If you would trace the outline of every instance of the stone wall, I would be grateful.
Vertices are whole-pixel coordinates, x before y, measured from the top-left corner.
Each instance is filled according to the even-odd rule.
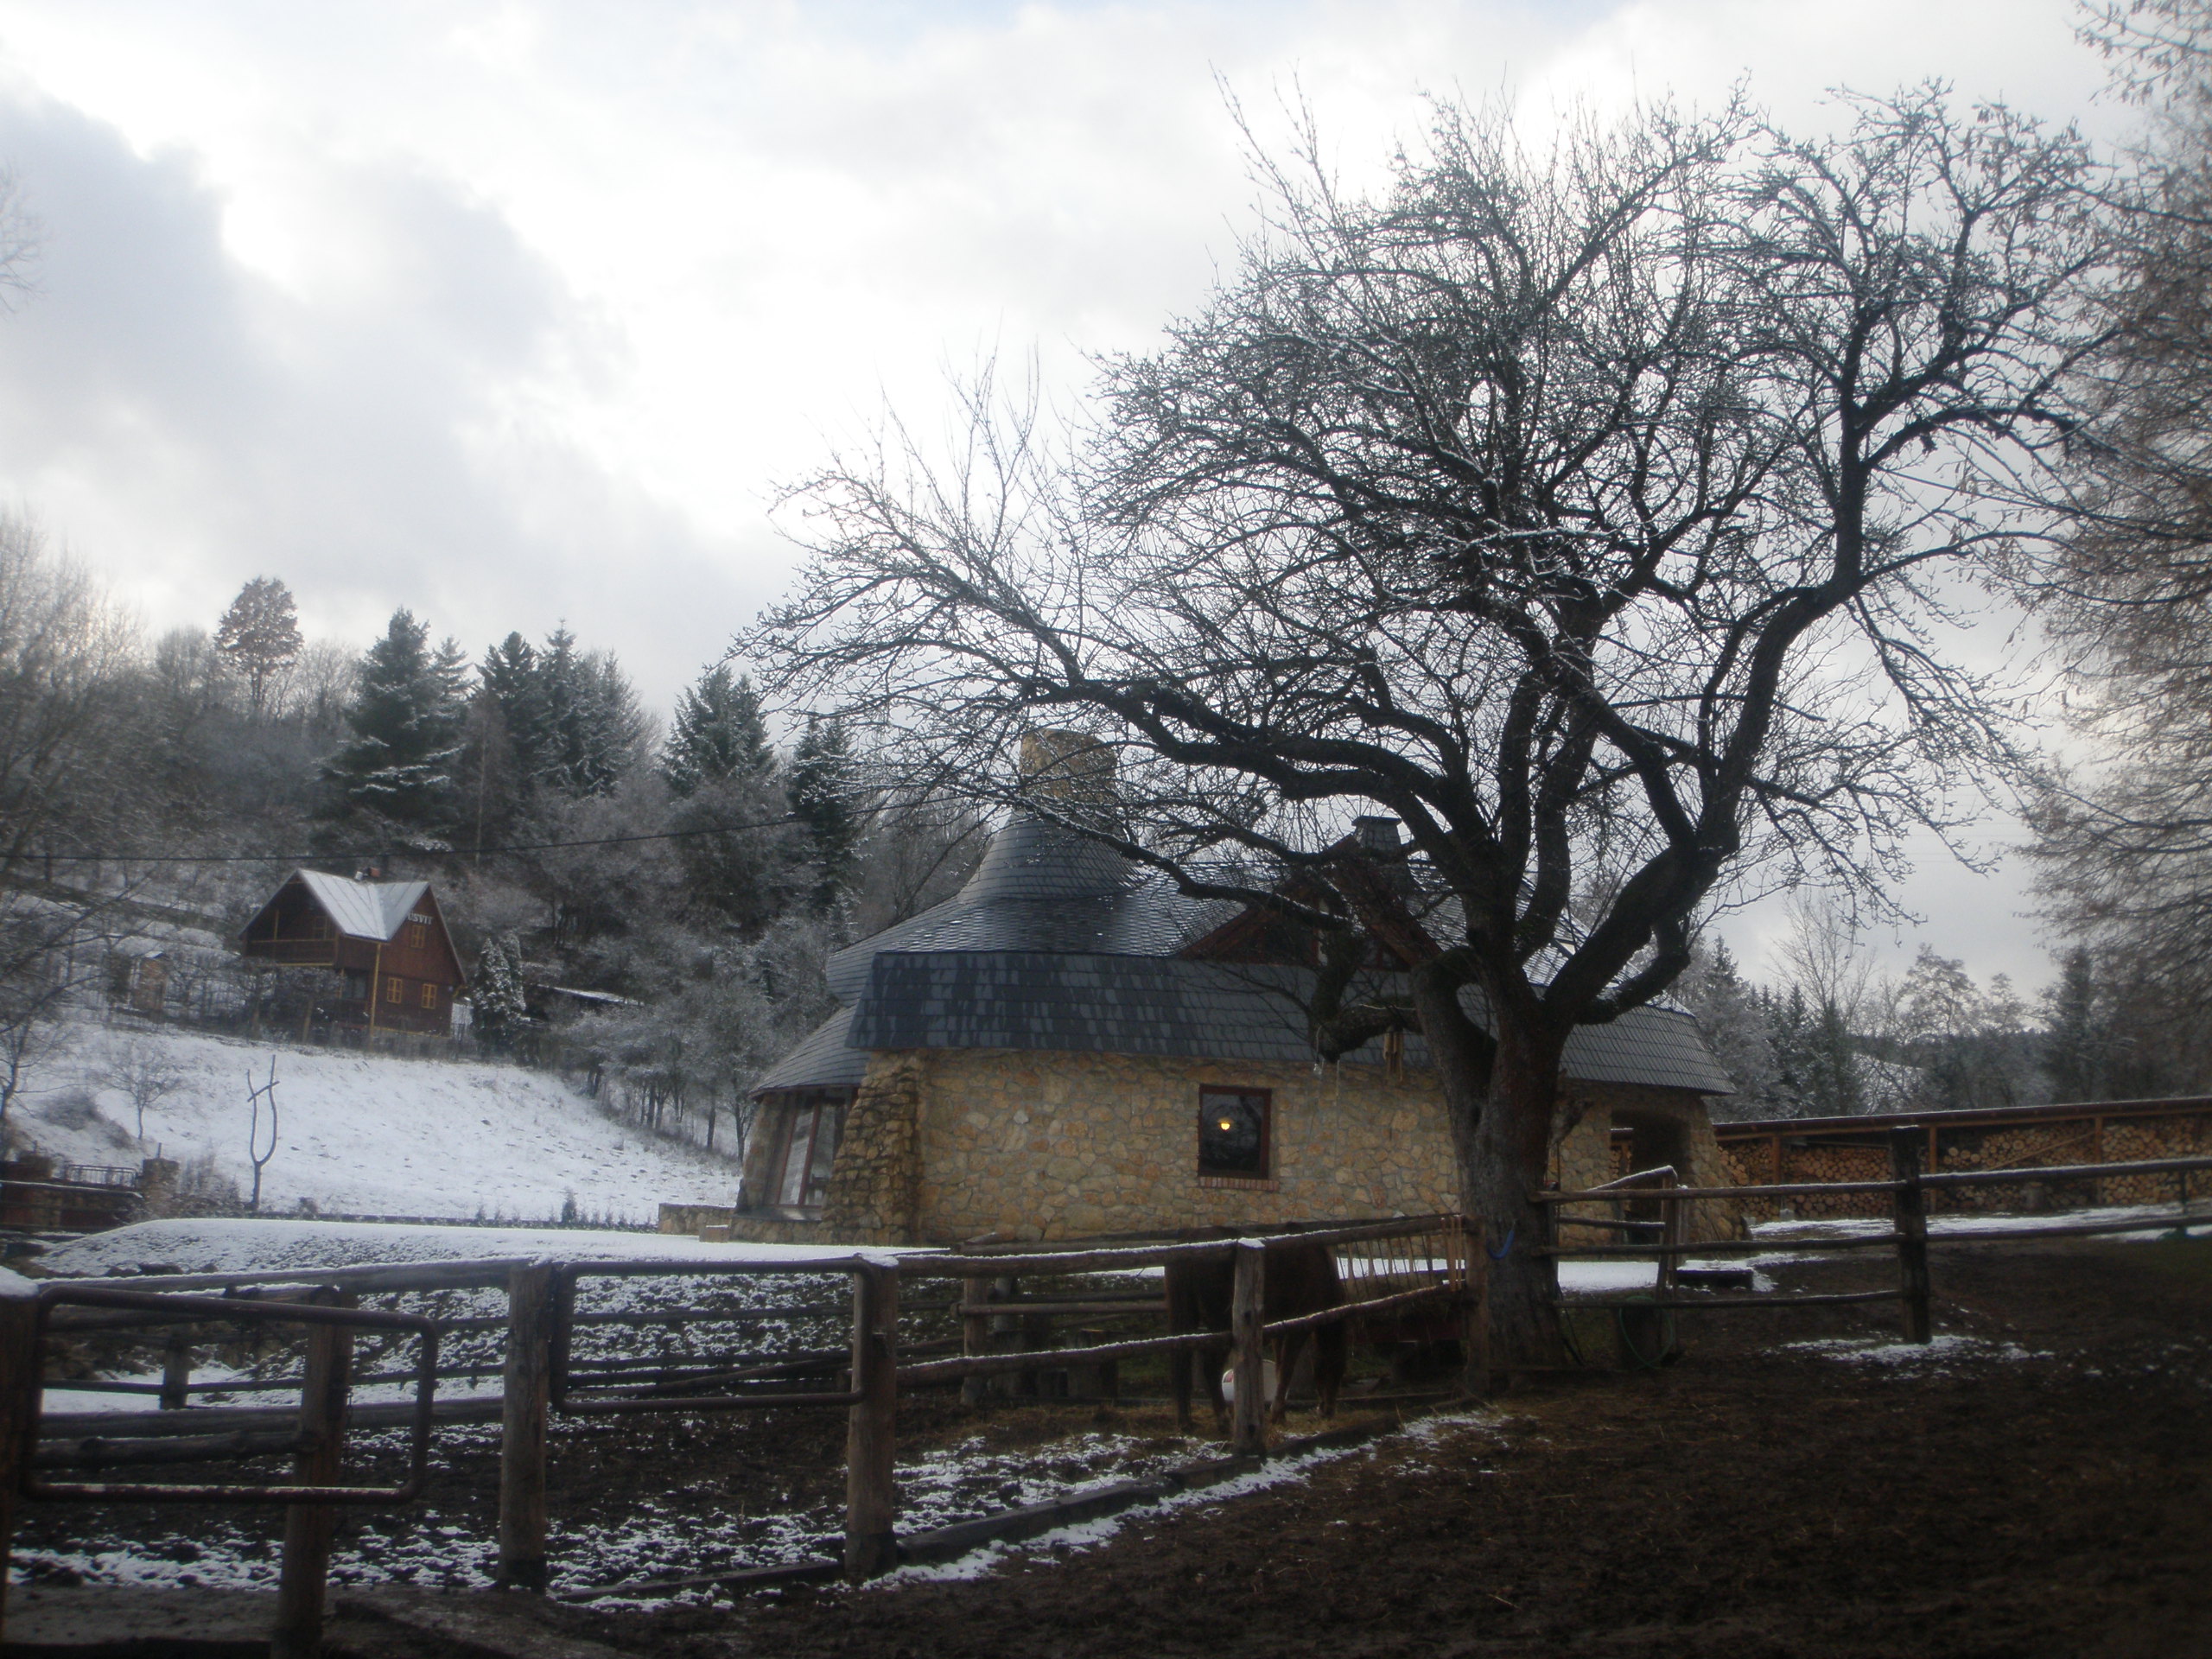
[[[1457,1208],[1457,1185],[1445,1109],[1430,1073],[1414,1070],[1393,1079],[1381,1066],[1349,1064],[1319,1072],[1312,1066],[1048,1052],[973,1050],[877,1054],[847,1116],[821,1224],[784,1223],[761,1235],[742,1217],[733,1236],[938,1244],[985,1237],[1032,1239],[1437,1212]],[[1689,1179],[1714,1179],[1719,1168],[1701,1101],[1676,1092],[1580,1086],[1589,1108],[1564,1143],[1554,1173],[1587,1185],[1609,1179],[1610,1132],[1615,1109],[1673,1115],[1694,1149]],[[1198,1094],[1209,1084],[1271,1092],[1270,1171],[1264,1180],[1200,1176],[1197,1167]],[[1733,1222],[1700,1217],[1721,1235]]]
[[[976,1050],[931,1052],[918,1122],[919,1173],[913,1236],[936,1243],[980,1237],[1053,1238],[1217,1224],[1252,1225],[1325,1218],[1364,1218],[1449,1211],[1457,1205],[1452,1155],[1440,1096],[1423,1073],[1393,1082],[1376,1065],[1345,1065],[1318,1073],[1312,1065],[1168,1059],[1093,1053]],[[1204,1084],[1271,1091],[1270,1177],[1264,1181],[1199,1177],[1197,1170],[1198,1095]],[[878,1056],[861,1091],[863,1101],[882,1076],[925,1057]],[[847,1172],[841,1147],[836,1180]]]
[[[1635,1168],[1654,1166],[1654,1159],[1630,1157],[1625,1168],[1617,1155],[1613,1130],[1623,1122],[1665,1127],[1680,1148],[1668,1150],[1664,1160],[1675,1163],[1682,1185],[1714,1186],[1731,1184],[1734,1179],[1717,1141],[1702,1097],[1677,1091],[1627,1084],[1569,1084],[1567,1105],[1570,1125],[1553,1158],[1552,1178],[1563,1191],[1605,1185]],[[1694,1240],[1726,1239],[1737,1235],[1737,1210],[1724,1200],[1693,1202],[1690,1237]],[[1563,1243],[1627,1243],[1625,1236],[1607,1230],[1568,1228],[1560,1234]]]
[[[914,1051],[875,1055],[846,1115],[831,1173],[822,1221],[824,1235],[849,1243],[906,1243],[919,1242],[919,1178],[926,1162],[916,1140],[923,1099],[935,1062],[949,1057],[931,1051]]]

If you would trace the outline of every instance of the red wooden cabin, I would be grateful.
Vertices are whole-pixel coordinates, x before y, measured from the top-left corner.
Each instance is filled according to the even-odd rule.
[[[370,1032],[386,1031],[450,1035],[453,1000],[466,989],[466,976],[434,894],[426,881],[375,882],[302,870],[289,876],[239,936],[245,957],[290,967],[328,968],[333,976],[331,989],[321,998],[334,1025]]]

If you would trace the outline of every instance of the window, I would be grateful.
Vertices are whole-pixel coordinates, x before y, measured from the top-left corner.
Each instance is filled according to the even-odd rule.
[[[429,939],[429,925],[427,918],[410,918],[405,930],[404,944],[410,950],[428,950]]]
[[[404,982],[397,976],[387,977],[385,998],[388,1004],[400,1005],[404,1000]]]
[[[772,1203],[787,1207],[817,1207],[824,1203],[844,1109],[842,1101],[817,1099],[796,1104],[789,1109],[780,1154],[771,1171]]]
[[[438,1005],[437,988],[435,982],[425,982],[421,988],[420,1004],[424,1010],[435,1010]]]
[[[329,934],[329,924],[327,918],[316,913],[309,918],[308,927],[308,935],[311,939],[321,940],[327,938]]]
[[[1198,1172],[1200,1176],[1266,1181],[1271,1175],[1271,1102],[1268,1091],[1209,1088],[1200,1090]]]
[[[355,1002],[365,1001],[369,995],[368,979],[365,975],[357,971],[348,971],[345,976],[344,1000]]]

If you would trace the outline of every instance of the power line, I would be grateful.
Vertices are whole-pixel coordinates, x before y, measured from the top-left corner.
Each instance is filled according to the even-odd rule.
[[[17,862],[150,864],[213,864],[263,862],[302,864],[385,858],[472,857],[640,843],[780,827],[806,821],[796,813],[768,819],[630,835],[478,847],[393,848],[378,851],[322,851],[291,854],[264,853],[188,855],[100,852],[20,852],[15,855]]]

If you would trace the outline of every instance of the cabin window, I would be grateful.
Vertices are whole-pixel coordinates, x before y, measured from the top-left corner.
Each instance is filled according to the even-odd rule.
[[[425,982],[421,988],[420,1006],[425,1010],[435,1010],[437,1006],[437,988],[435,982]]]
[[[387,978],[385,998],[388,1004],[397,1005],[403,1003],[404,995],[404,982],[396,976]]]
[[[311,939],[321,940],[328,938],[329,924],[326,918],[319,914],[309,916],[308,925],[308,935]]]
[[[1198,1173],[1202,1177],[1221,1177],[1264,1180],[1271,1175],[1271,1096],[1268,1090],[1201,1088],[1199,1103]]]
[[[429,926],[426,920],[410,919],[406,927],[404,943],[407,948],[418,951],[428,949],[429,938]]]
[[[344,996],[346,1001],[358,1002],[365,1001],[369,994],[367,976],[356,970],[346,973]]]
[[[843,1113],[842,1104],[829,1101],[797,1105],[789,1111],[780,1158],[773,1168],[773,1202],[784,1206],[816,1207],[824,1203]]]

